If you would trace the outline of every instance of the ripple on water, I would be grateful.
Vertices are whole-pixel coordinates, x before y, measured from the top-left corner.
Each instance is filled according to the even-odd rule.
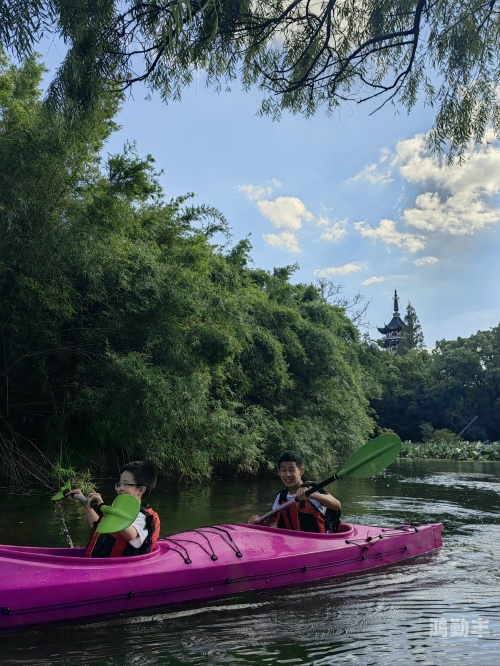
[[[400,483],[411,484],[424,484],[428,486],[439,486],[452,487],[455,489],[469,489],[487,491],[500,495],[500,481],[491,475],[475,473],[467,474],[460,474],[449,473],[444,474],[420,477],[399,478]]]

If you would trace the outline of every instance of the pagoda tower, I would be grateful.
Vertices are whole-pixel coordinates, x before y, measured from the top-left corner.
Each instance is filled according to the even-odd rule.
[[[401,332],[405,325],[400,316],[398,304],[398,299],[397,292],[395,289],[394,296],[394,308],[393,317],[389,323],[382,328],[377,327],[379,332],[385,335],[384,348],[385,349],[392,353],[397,353],[397,348],[401,338]]]

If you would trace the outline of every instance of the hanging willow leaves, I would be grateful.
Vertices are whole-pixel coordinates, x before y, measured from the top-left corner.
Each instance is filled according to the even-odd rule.
[[[240,78],[246,88],[258,86],[265,94],[259,111],[278,119],[285,110],[310,116],[322,108],[331,115],[345,102],[375,102],[375,109],[388,103],[410,111],[419,100],[436,109],[435,124],[428,141],[431,147],[462,157],[469,141],[485,140],[490,129],[500,136],[499,62],[500,44],[500,15],[497,1],[430,0],[325,0],[314,4],[305,0],[171,0],[84,1],[76,8],[72,0],[0,0],[0,43],[20,57],[30,54],[42,35],[59,35],[69,47],[66,57],[51,86],[49,98],[55,108],[69,108],[74,116],[96,101],[101,90],[126,90],[142,81],[165,100],[179,99],[183,87],[192,83],[194,71],[204,71],[208,83],[220,90],[225,82]]]

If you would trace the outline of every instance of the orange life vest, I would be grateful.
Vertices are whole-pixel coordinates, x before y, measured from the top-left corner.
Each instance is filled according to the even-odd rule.
[[[341,512],[327,509],[325,514],[316,508],[308,498],[302,502],[296,502],[279,513],[277,525],[278,528],[319,533],[336,532],[340,523],[340,518]],[[279,505],[283,504],[287,501],[288,489],[286,488],[280,492],[278,500]],[[313,487],[314,483],[307,482],[301,485],[307,488]],[[322,493],[322,489],[316,492]]]
[[[119,557],[140,555],[153,551],[159,537],[160,529],[160,520],[158,514],[151,507],[145,508],[141,507],[140,511],[146,516],[146,527],[148,531],[148,535],[142,544],[139,548],[133,547],[120,533],[108,534],[101,534],[97,532],[97,525],[103,517],[101,516],[92,529],[90,541],[87,545],[85,552],[85,557]]]

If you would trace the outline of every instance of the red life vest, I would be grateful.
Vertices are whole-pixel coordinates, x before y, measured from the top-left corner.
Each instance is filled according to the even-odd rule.
[[[148,535],[142,544],[139,548],[133,547],[120,533],[108,534],[101,534],[97,532],[97,525],[103,517],[101,516],[92,529],[90,541],[87,545],[85,553],[85,557],[116,557],[133,556],[148,553],[153,551],[159,537],[160,529],[160,520],[158,514],[151,507],[145,508],[141,507],[140,511],[146,516],[146,527],[148,531]]]
[[[296,502],[279,513],[277,525],[278,528],[319,533],[336,532],[340,523],[340,518],[341,512],[328,509],[325,515],[313,505],[309,499],[302,502]],[[279,505],[283,504],[287,501],[288,489],[286,488],[280,492],[278,500]],[[307,482],[302,485],[302,487],[311,488],[314,484]],[[319,489],[319,493],[323,494],[326,492]]]

